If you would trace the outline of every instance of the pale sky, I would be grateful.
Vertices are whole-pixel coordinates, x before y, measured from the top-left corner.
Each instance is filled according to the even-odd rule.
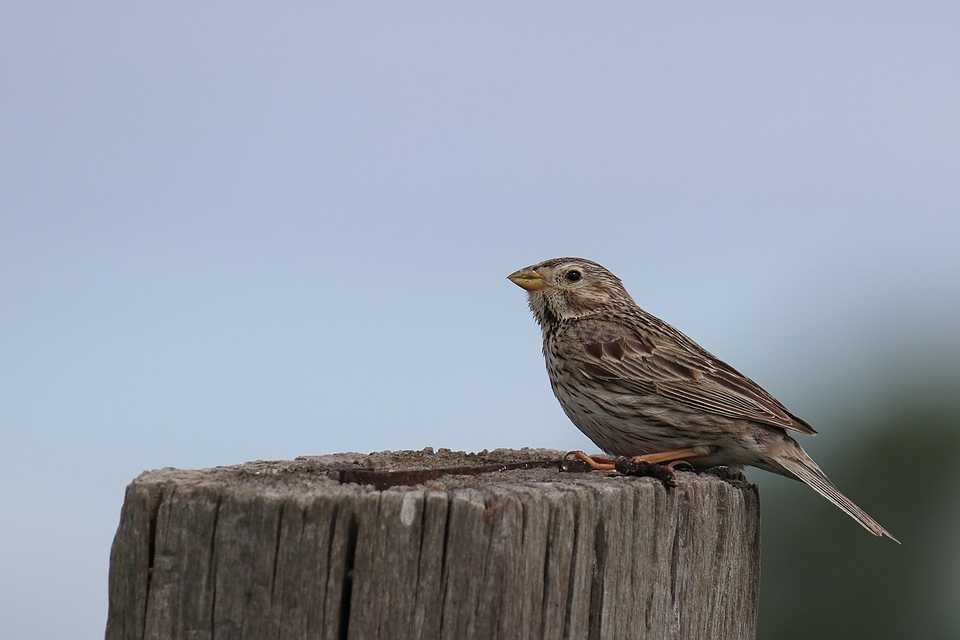
[[[210,466],[332,452],[435,447],[470,450],[528,446],[592,449],[552,398],[540,352],[540,336],[521,291],[504,278],[514,270],[555,256],[576,255],[599,261],[620,276],[636,301],[754,379],[821,431],[820,448],[849,437],[825,407],[843,396],[853,408],[879,400],[879,382],[907,372],[957,371],[960,340],[960,6],[953,3],[771,3],[713,4],[435,3],[164,3],[59,3],[6,1],[0,11],[0,621],[0,638],[100,638],[106,619],[108,553],[127,483],[146,468]]]

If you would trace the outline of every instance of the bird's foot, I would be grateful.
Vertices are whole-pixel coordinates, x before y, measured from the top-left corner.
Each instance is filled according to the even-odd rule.
[[[565,457],[581,461],[594,471],[616,471],[624,475],[647,477],[652,477],[660,480],[668,487],[676,486],[674,472],[680,468],[693,469],[693,465],[687,459],[708,455],[713,448],[705,446],[697,446],[636,456],[632,458],[620,457],[614,459],[597,456],[591,456],[581,451],[572,451],[567,453]]]
[[[572,457],[585,463],[593,470],[600,471],[615,471],[615,462],[613,459],[596,456],[592,457],[580,450],[568,452],[564,457],[568,459]]]

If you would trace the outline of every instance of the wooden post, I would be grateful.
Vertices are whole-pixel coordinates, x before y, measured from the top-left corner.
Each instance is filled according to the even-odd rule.
[[[337,470],[344,468],[406,469],[447,467],[562,458],[562,451],[522,449],[467,454],[427,451],[329,455],[191,471],[168,468],[144,473],[129,485],[111,555],[107,640],[204,639],[345,639],[628,638],[753,639],[759,586],[759,495],[739,472],[677,473],[678,486],[667,488],[658,480],[599,473],[561,473],[555,468],[506,471],[473,476],[447,475],[420,484],[385,489],[338,482]]]

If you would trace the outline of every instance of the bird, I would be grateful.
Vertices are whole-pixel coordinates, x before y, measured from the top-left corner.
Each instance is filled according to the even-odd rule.
[[[543,333],[543,352],[551,386],[566,415],[589,439],[607,454],[631,458],[635,463],[688,464],[694,468],[751,466],[804,482],[875,535],[898,541],[882,526],[838,490],[789,432],[816,436],[816,431],[753,381],[713,355],[671,325],[638,307],[616,275],[597,263],[583,258],[566,257],[547,260],[512,273],[508,279],[527,291],[530,308]],[[598,469],[613,470],[613,460],[571,452]]]

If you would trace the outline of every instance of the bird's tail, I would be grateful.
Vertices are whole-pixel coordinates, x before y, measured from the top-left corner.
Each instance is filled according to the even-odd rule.
[[[859,523],[866,529],[876,536],[885,536],[899,544],[899,540],[894,537],[877,522],[836,488],[812,459],[797,445],[788,455],[778,456],[776,461],[793,476],[808,485]]]

